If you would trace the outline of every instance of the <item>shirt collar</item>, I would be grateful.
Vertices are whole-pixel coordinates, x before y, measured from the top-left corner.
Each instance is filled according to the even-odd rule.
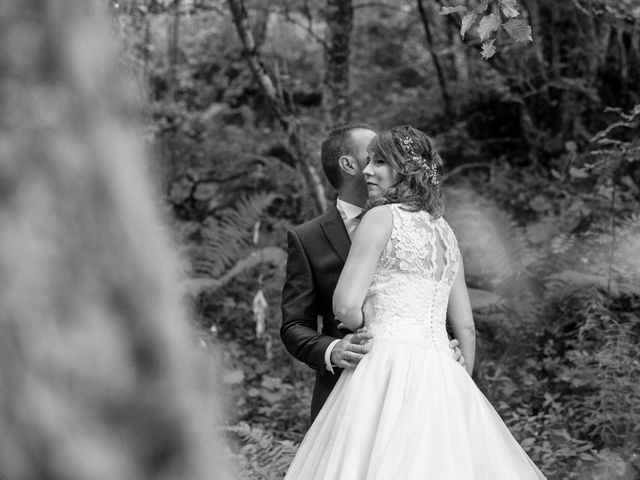
[[[343,218],[350,220],[358,216],[362,213],[363,209],[358,206],[344,201],[338,197],[337,200],[337,208]]]

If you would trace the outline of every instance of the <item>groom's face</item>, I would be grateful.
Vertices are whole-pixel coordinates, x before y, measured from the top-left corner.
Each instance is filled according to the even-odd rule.
[[[368,192],[363,172],[368,162],[368,156],[367,147],[376,134],[372,131],[367,129],[356,129],[351,132],[351,138],[354,149],[354,156],[357,166],[357,170],[354,176],[354,182],[353,184],[354,192],[360,200],[360,203],[364,204],[368,197]]]
[[[362,173],[368,162],[368,156],[367,147],[376,134],[372,131],[367,129],[356,129],[351,132],[351,138],[354,149],[354,157],[358,166],[358,175],[362,181],[364,190],[366,193],[366,187],[363,174]]]

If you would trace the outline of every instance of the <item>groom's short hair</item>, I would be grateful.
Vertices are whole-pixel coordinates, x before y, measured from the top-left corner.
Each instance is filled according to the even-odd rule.
[[[338,162],[339,158],[344,155],[355,155],[355,147],[352,142],[351,133],[353,130],[360,129],[375,131],[373,127],[364,123],[356,123],[337,127],[330,131],[326,139],[322,142],[321,149],[321,159],[324,172],[330,184],[337,190],[342,184],[342,178],[340,174]]]

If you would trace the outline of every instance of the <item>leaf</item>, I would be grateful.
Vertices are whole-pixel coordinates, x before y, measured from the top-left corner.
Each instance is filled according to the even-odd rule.
[[[267,401],[267,402],[271,404],[275,404],[279,402],[282,402],[284,396],[282,392],[275,392],[261,391],[260,393],[260,397]]]
[[[252,243],[255,245],[257,245],[259,241],[260,237],[260,231],[261,223],[262,222],[258,221],[254,224],[253,230],[253,234]]]
[[[482,1],[474,10],[474,12],[478,14],[482,14],[487,10],[489,3],[489,1],[487,0],[482,0]]]
[[[469,29],[475,22],[477,18],[478,14],[474,11],[467,14],[462,18],[461,27],[461,37],[464,39],[466,33]]]
[[[261,386],[268,389],[274,390],[280,388],[282,385],[282,379],[278,377],[273,377],[268,375],[264,375],[262,378],[261,382]]]
[[[244,379],[244,372],[240,369],[226,373],[223,377],[223,379],[224,383],[231,384],[236,384],[242,382]]]
[[[518,6],[516,0],[499,0],[501,10],[504,15],[509,18],[517,17],[519,14]]]
[[[466,12],[467,10],[468,9],[464,6],[460,6],[452,7],[443,6],[441,10],[440,15],[448,15],[453,13],[462,12]]]
[[[221,188],[219,183],[215,182],[203,182],[196,184],[195,189],[193,189],[192,198],[197,201],[203,202],[212,199],[221,195]]]
[[[594,461],[595,459],[595,457],[591,454],[583,452],[579,454],[579,458],[582,460],[587,461]]]
[[[186,201],[190,196],[193,189],[194,183],[190,178],[184,176],[171,183],[169,191],[169,198],[173,204],[180,204]]]
[[[496,50],[495,45],[494,47],[495,38],[490,40],[482,43],[482,50],[481,54],[484,59],[487,59],[491,57],[495,54]]]
[[[569,173],[572,178],[581,179],[588,178],[589,176],[588,172],[582,168],[578,168],[571,166],[569,169]]]
[[[530,447],[535,444],[535,438],[529,437],[530,438],[525,438],[524,440],[520,442],[520,444],[523,449],[528,449],[526,448]]]
[[[548,210],[552,208],[552,204],[547,198],[547,197],[539,193],[530,200],[529,205],[534,211],[539,212],[543,212]]]
[[[532,31],[530,26],[524,20],[520,19],[512,19],[507,21],[503,26],[509,35],[517,42],[532,41]]]
[[[575,141],[571,140],[570,140],[566,142],[565,143],[565,148],[567,152],[575,154],[577,151],[577,145]]]
[[[497,31],[500,26],[500,21],[496,15],[492,13],[492,14],[483,17],[479,24],[478,30],[478,34],[482,43],[488,40],[493,32]]]
[[[254,387],[251,387],[247,392],[247,396],[252,397],[256,397],[260,395],[260,390]]]

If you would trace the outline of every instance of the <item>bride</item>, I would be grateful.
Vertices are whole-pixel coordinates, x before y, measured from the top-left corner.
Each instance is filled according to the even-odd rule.
[[[306,435],[285,477],[290,480],[388,480],[393,479],[472,480],[537,480],[545,478],[525,453],[470,377],[474,363],[475,335],[462,261],[454,233],[442,216],[443,208],[442,192],[438,177],[439,156],[430,137],[408,125],[379,133],[368,147],[369,160],[364,172],[369,194],[369,207],[357,231],[333,298],[335,315],[348,328],[354,331],[364,326],[373,336],[370,350],[355,369],[345,371]],[[446,330],[448,320],[466,361],[464,367],[453,358]]]

